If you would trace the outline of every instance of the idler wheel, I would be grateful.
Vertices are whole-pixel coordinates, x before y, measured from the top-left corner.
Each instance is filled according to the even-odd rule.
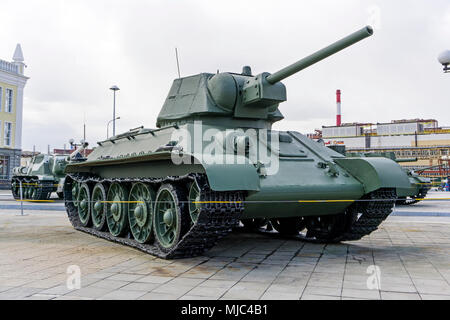
[[[91,216],[90,195],[90,191],[89,187],[86,183],[82,183],[79,189],[77,203],[78,201],[78,214],[80,221],[81,224],[85,227],[89,226],[91,221]]]
[[[147,243],[152,239],[153,213],[153,209],[155,196],[155,192],[146,184],[138,182],[134,184],[130,192],[128,210],[128,216],[131,232],[135,240],[140,243]]]
[[[128,228],[128,192],[127,188],[123,185],[119,183],[115,182],[110,187],[107,196],[107,208],[106,217],[108,228],[110,232],[114,236],[121,236],[125,234]]]
[[[162,251],[169,252],[176,247],[176,246],[188,229],[191,224],[191,220],[188,208],[186,204],[187,197],[183,193],[179,187],[171,184],[165,184],[160,187],[156,196],[153,224],[153,226],[156,242]]]
[[[97,183],[94,187],[92,194],[92,199],[91,206],[92,204],[91,213],[94,230],[95,229],[99,231],[104,231],[106,228],[106,224],[107,202],[106,204],[107,198],[107,194],[105,186],[101,183]]]
[[[73,204],[76,208],[78,205],[78,195],[80,187],[79,183],[75,181],[73,181],[72,184],[71,192],[72,196]]]
[[[189,194],[188,198],[189,204],[189,213],[191,220],[192,224],[196,223],[201,210],[201,196],[200,189],[196,181],[195,181],[191,183],[189,190]]]

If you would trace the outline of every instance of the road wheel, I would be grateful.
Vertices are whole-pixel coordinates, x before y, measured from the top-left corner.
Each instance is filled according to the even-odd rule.
[[[191,220],[187,204],[187,198],[183,193],[179,187],[171,184],[164,184],[159,189],[156,198],[155,205],[153,226],[156,242],[160,249],[164,252],[169,252],[175,248],[191,224]]]
[[[107,199],[107,215],[106,213],[108,229],[113,236],[121,236],[125,234],[128,229],[128,192],[127,188],[123,185],[117,182],[112,184],[111,185],[108,192]]]
[[[140,243],[146,243],[151,240],[153,232],[152,228],[153,222],[153,204],[155,197],[155,192],[147,185],[143,183],[135,183],[132,188],[129,195],[128,216],[131,232],[135,240]]]
[[[94,229],[100,231],[104,231],[106,228],[106,224],[107,202],[106,204],[107,198],[107,194],[105,186],[101,183],[97,183],[94,187],[92,194],[92,199],[91,206],[92,204],[91,212],[93,225]]]

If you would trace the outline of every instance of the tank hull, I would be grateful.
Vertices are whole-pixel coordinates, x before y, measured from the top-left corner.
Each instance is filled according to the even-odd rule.
[[[227,133],[232,131],[233,137],[249,134],[249,128],[233,128],[222,126],[190,123],[180,126],[167,128],[151,133],[137,134],[133,137],[101,142],[85,162],[69,164],[66,169],[67,173],[90,173],[102,178],[163,178],[169,176],[181,176],[193,173],[205,173],[213,191],[245,191],[245,206],[243,214],[244,218],[274,218],[319,215],[330,215],[342,212],[354,202],[370,192],[382,188],[395,187],[403,183],[403,187],[410,187],[409,181],[405,178],[400,166],[393,161],[383,158],[358,158],[346,159],[344,156],[314,142],[297,132],[279,132],[262,128],[257,129],[251,128],[258,150],[257,154],[254,158],[248,153],[240,154],[222,147],[227,144]],[[381,176],[387,168],[398,175],[396,182],[391,173],[389,182]],[[373,176],[363,177],[358,175],[357,168],[361,167],[361,162],[364,166],[360,171],[373,171]],[[178,142],[167,150],[163,150],[171,141]],[[221,134],[222,140],[218,139]]]

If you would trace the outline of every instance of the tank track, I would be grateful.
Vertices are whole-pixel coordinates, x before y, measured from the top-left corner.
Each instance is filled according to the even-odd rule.
[[[13,188],[13,184],[15,181],[18,185],[22,179],[23,188],[30,184],[38,186],[35,197],[28,199],[24,194],[23,197],[24,200],[49,200],[52,192],[54,191],[54,182],[48,181],[44,182],[40,181],[37,177],[22,177],[24,178],[13,177],[11,181],[11,189],[13,196],[15,200],[20,200],[20,191],[16,192],[17,191]]]
[[[381,224],[392,212],[395,203],[396,195],[396,191],[393,189],[380,189],[370,193],[367,197],[368,201],[357,203],[350,210],[353,215],[353,220],[358,214],[362,214],[356,221],[352,221],[346,231],[341,235],[335,238],[333,242],[359,240],[365,236],[370,234],[376,230]],[[376,201],[369,201],[374,200]]]
[[[210,190],[205,174],[192,174],[181,177],[167,177],[163,179],[155,178],[144,178],[104,179],[96,176],[84,174],[75,174],[66,176],[64,187],[64,194],[66,210],[70,221],[75,229],[107,240],[125,245],[164,259],[183,258],[197,256],[216,245],[217,241],[229,234],[238,224],[244,208],[243,204],[244,196],[243,192],[238,191],[234,192],[217,192]],[[206,203],[202,203],[201,210],[196,223],[191,226],[189,230],[182,238],[177,245],[169,252],[163,252],[155,243],[141,244],[134,240],[130,232],[124,237],[117,237],[112,235],[107,231],[98,231],[91,227],[83,227],[80,222],[77,210],[72,200],[72,193],[71,191],[72,181],[90,183],[94,184],[100,182],[109,184],[114,182],[125,183],[131,183],[140,182],[152,185],[157,190],[158,186],[164,183],[181,184],[190,182],[196,180],[201,192],[201,201]]]

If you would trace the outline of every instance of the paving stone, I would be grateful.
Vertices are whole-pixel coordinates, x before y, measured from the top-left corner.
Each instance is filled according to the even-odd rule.
[[[175,300],[181,297],[183,295],[181,294],[170,294],[164,293],[150,292],[138,298],[138,300]]]
[[[177,294],[183,295],[193,289],[193,286],[183,286],[175,284],[171,284],[169,282],[168,284],[164,284],[151,291],[157,293],[172,294],[174,295]]]
[[[389,292],[381,291],[381,299],[384,300],[421,300],[421,296],[419,294],[415,293],[395,292]]]
[[[394,292],[413,293],[417,293],[417,289],[416,288],[413,284],[399,284],[386,282],[382,280],[380,286],[380,290],[388,292]]]
[[[315,279],[311,279],[308,281],[308,285],[319,287],[333,287],[338,288],[342,287],[343,282],[342,279],[335,278],[327,279],[322,278],[318,279],[317,278]]]
[[[0,285],[0,293],[11,289],[15,287],[12,286],[6,286]]]
[[[122,273],[121,274],[117,274],[109,277],[108,280],[112,280],[125,281],[130,282],[135,281],[143,277],[142,275],[138,275]]]
[[[117,273],[105,272],[94,272],[96,273],[92,273],[85,276],[82,276],[82,281],[86,279],[87,280],[95,279],[98,280],[105,279],[110,277],[116,274]]]
[[[41,290],[40,288],[20,287],[16,287],[9,290],[0,293],[0,300],[19,300],[31,296],[35,294]]]
[[[201,257],[177,260],[163,260],[123,246],[94,238],[73,230],[64,212],[53,211],[47,212],[36,211],[18,224],[14,211],[3,210],[0,217],[0,298],[11,299],[158,299],[290,299],[398,299],[441,299],[450,300],[450,219],[445,217],[389,217],[375,233],[358,241],[326,245],[279,239],[258,234],[234,233],[222,240],[218,245]],[[68,265],[78,265],[81,269],[81,289],[70,291],[66,287]],[[370,265],[378,265],[381,271],[381,291],[367,289],[368,269]],[[417,211],[424,210],[450,212],[450,205],[425,202],[419,206],[410,206],[396,210]]]
[[[140,291],[122,290],[117,290],[110,292],[103,296],[98,299],[102,300],[134,300],[145,295],[145,292]]]
[[[35,295],[29,296],[24,298],[24,300],[50,300],[54,299],[58,297],[57,295],[37,294],[33,294]]]
[[[80,297],[76,296],[64,295],[54,298],[53,300],[95,300],[92,298]]]
[[[208,279],[200,284],[199,287],[204,287],[219,288],[223,288],[228,289],[235,285],[237,282],[238,281],[228,280],[222,280]]]
[[[338,296],[320,295],[316,295],[306,294],[301,297],[301,300],[340,300],[340,297]]]
[[[300,296],[300,294],[292,293],[285,293],[270,291],[266,291],[260,299],[263,300],[299,300]]]
[[[121,290],[134,291],[138,291],[149,292],[161,285],[161,284],[152,283],[136,282],[132,282],[134,283],[130,283],[122,287]]]
[[[294,286],[292,285],[275,284],[271,284],[270,287],[268,287],[266,292],[277,293],[299,294],[301,294],[304,290],[306,286],[306,284],[299,284]]]
[[[450,295],[440,295],[424,294],[419,295],[421,296],[422,300],[450,300]]]
[[[192,290],[188,291],[187,295],[202,296],[204,296],[211,297],[215,299],[219,299],[224,293],[228,291],[228,288],[202,287],[198,286],[200,287],[193,288]]]
[[[421,294],[429,294],[446,295],[450,295],[450,290],[449,286],[445,284],[441,285],[420,285],[416,284],[417,291]]]
[[[305,289],[303,293],[305,295],[322,295],[337,296],[341,296],[341,291],[343,290],[339,287],[317,287],[308,285]]]
[[[264,291],[262,290],[244,290],[240,288],[232,288],[222,296],[221,299],[227,300],[231,299],[248,300],[254,300],[258,299],[263,295]]]
[[[204,282],[205,281],[204,279],[192,278],[177,277],[169,281],[168,284],[174,285],[187,286],[193,287],[198,285]]]
[[[139,278],[137,282],[151,283],[155,283],[160,284],[165,283],[173,279],[173,277],[168,277],[154,276],[151,275],[147,276]]]
[[[69,293],[70,292],[74,291],[74,289],[70,289],[65,285],[59,285],[61,286],[56,286],[39,292],[39,294],[56,295],[64,295]]]
[[[84,298],[89,298],[96,299],[112,291],[111,289],[100,288],[94,287],[88,287],[84,288],[81,288],[81,289],[70,292],[68,295],[72,296],[76,296]]]
[[[189,295],[185,295],[181,297],[180,296],[179,300],[197,300],[201,301],[214,300],[218,300],[212,296],[201,296]]]
[[[366,290],[352,289],[346,288],[344,287],[342,291],[342,297],[358,298],[367,299],[373,299],[377,300],[380,299],[380,294],[378,290]]]
[[[107,278],[109,279],[104,279],[96,282],[90,285],[90,287],[95,287],[109,289],[113,290],[116,289],[120,288],[130,283],[126,281],[110,280],[112,278]]]
[[[227,291],[223,297],[226,299],[230,298],[253,299],[259,299],[265,291],[269,286],[269,284],[250,282],[239,282],[234,286]]]

